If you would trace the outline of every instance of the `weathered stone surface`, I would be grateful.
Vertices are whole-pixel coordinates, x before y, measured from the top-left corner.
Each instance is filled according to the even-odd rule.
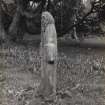
[[[43,12],[42,15],[42,19],[41,23],[42,21],[41,28],[42,28],[41,33],[41,52],[40,50],[41,54],[41,71],[42,69],[41,74],[42,79],[41,88],[42,88],[41,91],[43,92],[41,92],[44,96],[48,96],[56,92],[56,66],[57,62],[56,64],[57,60],[57,36],[55,26],[54,19],[52,15],[48,12]]]

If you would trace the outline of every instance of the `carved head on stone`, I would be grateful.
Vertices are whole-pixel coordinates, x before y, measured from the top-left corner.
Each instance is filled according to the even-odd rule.
[[[41,24],[43,26],[41,26],[44,31],[45,31],[46,27],[50,24],[55,24],[55,22],[53,16],[48,12],[46,11],[42,13]]]

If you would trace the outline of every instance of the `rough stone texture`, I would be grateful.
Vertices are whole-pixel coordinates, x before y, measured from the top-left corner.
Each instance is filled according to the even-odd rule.
[[[57,58],[57,36],[55,26],[54,19],[52,15],[48,12],[44,12],[42,13],[41,28],[42,26],[41,35],[41,68],[42,72],[41,70],[42,81],[41,88],[43,95],[47,96],[53,93],[54,92],[56,92],[56,66],[57,62],[56,64]],[[53,62],[53,64],[49,64],[48,62]]]

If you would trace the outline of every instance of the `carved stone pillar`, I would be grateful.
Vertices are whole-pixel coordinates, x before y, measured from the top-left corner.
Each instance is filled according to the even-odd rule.
[[[57,36],[56,32],[54,19],[52,15],[48,12],[44,12],[42,13],[41,28],[41,42],[40,46],[41,50],[40,48],[41,60],[41,81],[42,81],[40,86],[41,90],[40,91],[42,95],[47,96],[52,95],[50,94],[55,94],[56,92],[56,73],[57,65],[56,67],[57,61]]]

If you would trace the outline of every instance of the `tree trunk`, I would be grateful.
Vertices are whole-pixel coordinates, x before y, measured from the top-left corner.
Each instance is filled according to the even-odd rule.
[[[19,12],[16,12],[14,16],[13,20],[9,28],[9,33],[12,34],[16,35],[18,30],[18,25],[20,20],[20,16],[21,17]]]
[[[1,4],[1,0],[0,3],[0,40],[4,40],[5,38],[5,34],[4,27],[2,21],[2,17],[3,19],[2,15],[3,16]]]
[[[101,23],[100,21],[100,25],[101,31],[105,33],[105,21],[104,19]]]

